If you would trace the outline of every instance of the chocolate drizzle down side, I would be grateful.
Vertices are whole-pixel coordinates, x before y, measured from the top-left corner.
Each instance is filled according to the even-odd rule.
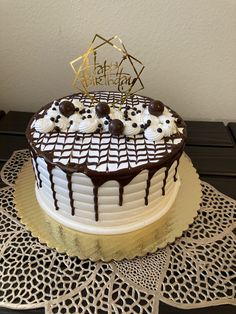
[[[180,120],[177,123],[178,127],[183,127],[184,131],[182,135],[178,134],[171,137],[169,139],[180,138],[184,139],[177,145],[172,145],[169,154],[166,143],[166,151],[160,159],[158,157],[156,163],[152,158],[151,162],[148,158],[152,155],[147,156],[147,162],[142,165],[131,167],[128,160],[128,166],[127,168],[111,172],[107,171],[101,172],[90,169],[87,159],[85,163],[71,163],[65,164],[58,162],[53,162],[54,151],[42,151],[39,145],[37,149],[32,135],[34,131],[31,127],[32,122],[35,116],[31,119],[27,128],[26,135],[31,148],[31,154],[35,164],[35,170],[37,178],[38,187],[42,188],[42,182],[37,160],[38,157],[43,158],[47,166],[54,202],[55,209],[58,210],[58,201],[53,180],[53,170],[56,166],[65,173],[67,178],[71,211],[71,216],[75,215],[75,210],[72,186],[72,177],[73,173],[84,173],[90,178],[94,186],[93,191],[95,218],[97,222],[99,219],[99,204],[98,191],[101,186],[108,181],[116,180],[119,185],[119,205],[123,206],[123,195],[125,186],[129,184],[141,171],[146,170],[148,171],[148,176],[146,184],[145,205],[148,205],[148,200],[152,177],[154,176],[156,172],[162,168],[165,168],[165,175],[163,180],[162,193],[165,196],[165,189],[169,170],[175,161],[177,161],[174,174],[174,181],[177,181],[177,169],[179,164],[179,160],[183,151],[186,134],[185,125],[182,119],[172,110],[172,114]],[[147,147],[139,150],[140,156],[146,156],[147,152]],[[105,162],[109,162],[109,155],[108,153]],[[40,116],[36,113],[36,117]],[[165,142],[167,143],[168,138]],[[136,141],[134,145],[136,146]]]
[[[49,175],[49,180],[51,184],[52,194],[53,192],[54,205],[56,210],[59,210],[58,203],[58,201],[56,197],[55,185],[53,181],[53,176],[52,172],[53,168],[54,168],[52,164],[48,163],[47,164],[47,168]],[[37,162],[35,159],[35,163],[37,164]]]
[[[69,195],[70,201],[71,211],[71,215],[74,216],[75,214],[74,200],[73,198],[72,183],[72,177],[71,173],[67,173],[66,175],[67,177],[68,185]]]
[[[146,169],[148,170],[148,176],[146,186],[145,205],[148,206],[148,199],[151,180],[155,173],[163,167],[165,167],[165,175],[163,181],[162,191],[162,195],[165,195],[165,188],[169,170],[173,163],[177,160],[177,164],[175,168],[174,181],[178,180],[176,176],[180,158],[182,154],[182,150],[178,150],[176,155],[170,159],[163,158],[161,163],[151,164],[150,163],[136,168],[134,172],[127,169],[120,170],[118,175],[116,171],[115,173],[96,173],[88,169],[85,172],[84,169],[85,165],[80,165],[70,164],[66,166],[61,164],[60,168],[66,173],[68,184],[69,195],[70,199],[71,213],[72,217],[75,213],[75,210],[73,198],[72,181],[71,183],[72,174],[81,172],[86,174],[90,178],[94,185],[93,192],[94,201],[95,219],[97,222],[99,219],[98,192],[98,190],[105,182],[113,180],[117,181],[119,184],[119,205],[122,206],[123,200],[124,187],[130,183],[140,172]],[[57,202],[58,202],[54,185],[52,172],[54,167],[58,166],[46,158],[41,156],[37,153],[33,153],[33,157],[36,165],[37,165],[37,157],[42,157],[47,165],[47,169],[49,173],[49,178],[53,195],[55,209],[59,210]],[[36,176],[39,177],[39,171]]]
[[[41,188],[42,186],[42,181],[40,175],[39,169],[38,168],[38,164],[34,158],[34,157],[32,151],[30,151],[31,160],[33,160],[34,159],[35,163],[35,170],[34,175],[35,173],[35,178],[37,185],[38,188]],[[33,166],[34,166],[34,165],[32,162]]]

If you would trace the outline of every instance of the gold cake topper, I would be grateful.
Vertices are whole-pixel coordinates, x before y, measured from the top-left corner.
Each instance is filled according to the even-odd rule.
[[[129,96],[145,88],[140,77],[144,67],[141,61],[128,53],[122,41],[117,35],[107,39],[97,34],[96,33],[87,51],[82,55],[70,62],[70,64],[75,74],[73,84],[80,92],[84,93],[91,98],[90,94],[91,90],[95,91],[104,86],[108,89],[116,90],[124,94],[123,101]],[[108,54],[111,59],[103,58],[102,51]]]

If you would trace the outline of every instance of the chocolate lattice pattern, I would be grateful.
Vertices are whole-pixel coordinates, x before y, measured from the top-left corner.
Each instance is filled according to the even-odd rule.
[[[58,313],[158,313],[158,309],[160,300],[176,307],[186,309],[227,303],[235,305],[235,277],[236,243],[233,231],[235,224],[236,202],[222,194],[208,184],[202,182],[203,190],[202,202],[198,217],[191,226],[176,243],[145,257],[111,263],[84,261],[61,254],[41,243],[28,232],[18,219],[15,212],[13,200],[14,182],[24,160],[28,160],[29,156],[28,151],[19,151],[14,153],[2,172],[2,179],[11,186],[0,189],[0,206],[1,226],[0,233],[1,269],[0,306],[18,309],[26,309],[44,307],[47,314]]]
[[[125,136],[120,136],[115,138],[108,132],[88,134],[78,132],[38,133],[33,127],[30,131],[30,135],[33,144],[38,152],[50,152],[50,158],[53,162],[60,163],[64,165],[71,164],[86,164],[89,169],[95,170],[100,167],[103,171],[112,171],[122,169],[127,167],[132,168],[139,166],[148,162],[155,163],[167,155],[173,152],[176,146],[183,145],[184,134],[180,132],[176,133],[166,140],[162,140],[156,143],[146,140],[143,133],[131,137],[128,142]],[[99,102],[105,102],[111,104],[115,102],[114,107],[119,108],[117,102],[121,102],[122,94],[114,92],[98,92],[96,100]],[[127,98],[121,107],[124,108],[127,106],[134,108],[139,105],[147,105],[151,100],[146,97],[136,95],[132,98]],[[92,104],[91,99],[81,94],[72,96],[67,96],[68,100],[78,99],[84,104],[85,108],[91,108]],[[46,109],[39,114],[44,115]],[[182,126],[179,128],[182,130]]]

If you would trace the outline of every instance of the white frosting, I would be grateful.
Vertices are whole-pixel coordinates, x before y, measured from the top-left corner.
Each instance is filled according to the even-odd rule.
[[[136,123],[137,126],[135,127],[133,127],[133,124],[136,122],[130,121],[125,121],[124,124],[124,133],[123,131],[124,135],[125,135],[129,137],[129,136],[133,136],[139,134],[141,130],[140,125],[139,125]]]
[[[36,131],[40,133],[47,133],[51,132],[54,128],[55,125],[53,121],[51,121],[49,117],[43,117],[45,118],[41,118],[36,121],[34,125]]]
[[[100,118],[99,121],[100,124],[102,124],[103,130],[104,132],[108,132],[109,130],[109,122],[108,119],[104,117],[105,118]],[[108,123],[106,123],[107,121]]]
[[[159,124],[159,118],[146,112],[144,112],[143,115],[143,119],[144,123],[147,123],[148,120],[150,120],[152,124],[157,124],[155,125]]]
[[[81,115],[79,113],[75,113],[69,117],[69,121],[71,125],[70,126],[69,131],[71,132],[75,132],[79,131],[79,127],[81,120]],[[72,125],[71,123],[72,121]]]
[[[80,99],[73,99],[72,102],[74,104],[75,108],[78,108],[80,112],[84,107],[83,103],[82,103],[78,100]]]
[[[79,126],[79,131],[82,133],[92,133],[96,131],[98,127],[99,122],[98,119],[94,118],[86,118],[88,119],[81,120],[81,122]]]
[[[161,140],[162,138],[163,140],[164,135],[163,131],[162,126],[162,124],[156,124],[158,125],[153,125],[149,126],[146,130],[145,128],[144,134],[146,138],[150,141],[152,141],[156,142]],[[161,132],[157,131],[157,129],[158,129],[162,130]]]
[[[162,127],[164,134],[164,136],[169,137],[173,134],[175,134],[177,132],[177,128],[175,123],[172,121],[168,124],[169,123],[164,123],[163,122]]]
[[[56,124],[56,126],[58,126],[62,132],[67,132],[68,129],[70,125],[69,123],[69,119],[63,116],[61,116],[61,117]]]
[[[47,116],[51,118],[56,118],[59,114],[60,116],[59,106],[55,106],[55,100],[52,105],[46,112]]]
[[[138,124],[139,125],[141,125],[145,123],[146,122],[145,119],[145,115],[142,113],[138,113],[140,114],[136,114],[133,118],[132,116],[132,121]]]
[[[161,124],[162,123],[166,123],[166,121],[170,121],[174,119],[173,118],[163,114],[164,115],[160,115],[158,118]]]
[[[142,104],[138,103],[139,104],[134,104],[135,108],[137,108],[137,110],[141,111],[142,114],[145,110],[146,109],[144,109]]]
[[[164,107],[164,110],[163,115],[170,117],[172,117],[172,114],[167,107]]]
[[[110,110],[110,114],[108,115],[112,118],[110,119],[117,119],[121,120],[125,117],[123,117],[123,112],[122,114],[121,110],[112,108]]]

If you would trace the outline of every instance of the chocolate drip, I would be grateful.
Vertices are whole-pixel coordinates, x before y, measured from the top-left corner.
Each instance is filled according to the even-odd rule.
[[[168,172],[170,167],[169,164],[166,168],[165,173],[165,175],[163,180],[162,193],[163,197],[165,194],[165,188],[168,175]],[[164,139],[165,146],[166,150],[166,154],[168,152],[167,145],[167,139]]]
[[[165,194],[165,188],[168,175],[168,173],[170,168],[169,164],[166,168],[165,173],[164,179],[163,180],[162,193],[163,197]]]
[[[146,188],[145,203],[146,207],[148,204],[148,200],[149,192],[151,181],[151,180],[153,176],[156,172],[156,169],[149,169],[148,174],[148,176]]]
[[[51,187],[53,195],[54,205],[56,210],[59,210],[58,204],[56,196],[55,186],[54,185],[52,172],[53,168],[53,165],[49,164],[47,164],[47,169],[49,173],[49,178],[51,185]]]
[[[179,164],[179,157],[177,160],[177,164],[175,168],[174,178],[174,182],[178,181],[177,180],[177,176],[176,178],[177,172],[177,171]]]
[[[33,168],[35,169],[34,174],[36,183],[38,188],[40,187],[41,189],[42,185],[42,182],[40,177],[40,173],[38,167],[37,161],[37,157],[34,158],[34,155],[32,151],[30,151],[31,160]]]
[[[94,203],[95,217],[95,221],[98,221],[99,220],[98,209],[98,186],[94,186],[93,190],[94,198]]]
[[[68,185],[69,195],[71,210],[71,215],[74,216],[75,214],[75,210],[73,197],[72,184],[72,174],[68,173],[67,173],[66,177],[67,176]]]
[[[123,198],[124,186],[123,187],[120,183],[119,190],[119,206],[122,206],[123,202]]]
[[[35,169],[36,167],[37,176],[38,180],[37,181],[38,187],[42,188],[42,181],[40,177],[40,173],[38,167],[37,159],[35,159]]]

